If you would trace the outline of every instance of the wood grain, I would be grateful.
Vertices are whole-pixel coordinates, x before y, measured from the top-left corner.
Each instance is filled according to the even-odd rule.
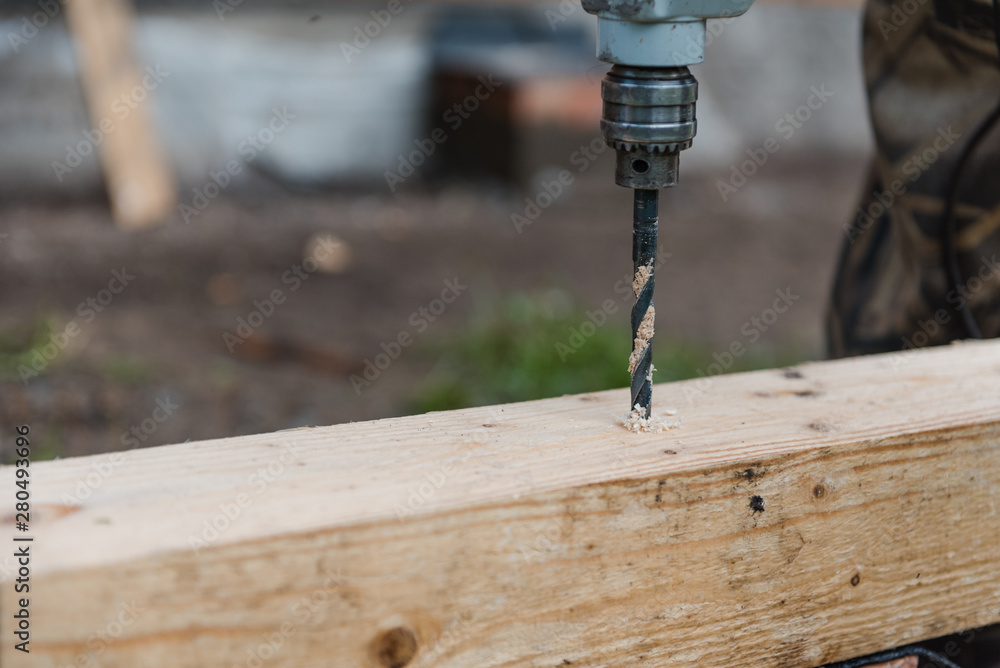
[[[65,3],[66,17],[75,42],[84,92],[87,100],[91,127],[87,129],[101,140],[92,143],[99,152],[113,214],[116,221],[122,228],[135,229],[162,222],[168,217],[176,201],[176,188],[174,176],[160,144],[151,118],[149,98],[159,83],[170,75],[154,65],[143,70],[136,59],[132,45],[135,22],[130,0],[72,0]]]
[[[2,616],[3,666],[629,666],[812,666],[1000,620],[1000,342],[985,342],[660,385],[653,395],[659,408],[675,407],[684,426],[660,435],[630,434],[615,422],[627,402],[627,390],[165,447],[33,465],[33,633],[31,658],[12,651],[8,615]],[[9,580],[2,585],[4,611],[15,605]],[[0,469],[4,489],[12,489],[12,468]]]

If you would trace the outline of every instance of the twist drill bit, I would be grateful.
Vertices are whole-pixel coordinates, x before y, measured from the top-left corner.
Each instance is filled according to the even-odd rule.
[[[658,199],[660,189],[674,186],[678,179],[679,153],[690,146],[696,131],[695,106],[697,95],[697,82],[686,67],[638,67],[615,64],[602,82],[603,112],[601,126],[606,143],[616,151],[615,183],[634,190],[633,250],[635,303],[631,316],[633,347],[629,362],[631,378],[631,400],[627,428],[642,431],[653,429],[651,408],[652,362],[654,267],[657,243]]]
[[[631,313],[631,324],[633,340],[633,347],[629,362],[629,371],[631,375],[631,397],[630,410],[640,410],[642,418],[649,418],[651,414],[652,358],[652,344],[655,314],[652,299],[655,285],[654,270],[657,243],[658,213],[658,190],[636,189],[634,193],[633,254],[634,275],[633,288],[636,298]]]

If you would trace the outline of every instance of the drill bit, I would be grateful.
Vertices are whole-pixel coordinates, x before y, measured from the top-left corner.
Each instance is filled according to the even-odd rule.
[[[670,427],[651,413],[652,362],[654,267],[656,257],[659,190],[676,185],[678,180],[679,153],[690,146],[696,131],[695,106],[697,95],[697,82],[686,66],[646,67],[615,64],[602,81],[603,109],[601,127],[606,143],[616,151],[615,184],[632,189],[634,194],[633,249],[635,302],[631,314],[633,345],[628,367],[631,378],[631,402],[625,426],[633,431],[651,432]]]
[[[636,298],[631,313],[631,324],[633,340],[633,347],[629,362],[629,371],[631,375],[631,396],[630,411],[637,410],[641,412],[640,418],[649,418],[651,414],[652,358],[652,343],[655,313],[652,300],[655,285],[654,271],[657,243],[658,213],[658,190],[644,189],[634,189],[633,258],[634,271],[633,290]]]

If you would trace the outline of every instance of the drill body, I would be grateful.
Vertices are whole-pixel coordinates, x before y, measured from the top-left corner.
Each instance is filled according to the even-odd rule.
[[[605,141],[617,151],[616,184],[635,189],[659,189],[677,184],[678,152],[690,146],[696,131],[695,106],[697,83],[686,67],[704,60],[707,19],[737,16],[747,11],[753,0],[582,0],[583,9],[598,17],[598,58],[614,65],[602,84],[604,110],[601,126]]]

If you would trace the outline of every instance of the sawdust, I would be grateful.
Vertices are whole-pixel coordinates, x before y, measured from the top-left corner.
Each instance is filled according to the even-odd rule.
[[[655,309],[651,303],[644,315],[637,332],[634,341],[633,349],[629,359],[628,370],[631,375],[654,335]],[[635,273],[633,283],[633,290],[637,298],[653,274],[653,263],[648,265],[640,266]],[[646,380],[652,381],[652,364]]]
[[[622,424],[628,431],[643,433],[658,433],[680,425],[680,421],[668,421],[652,412],[647,418],[646,409],[636,404],[631,412],[622,418]],[[633,345],[633,349],[629,359],[628,370],[631,375],[652,341],[654,333],[655,308],[650,304],[637,330]],[[634,293],[637,298],[652,276],[653,272],[653,263],[641,266],[635,272],[632,288]],[[655,368],[651,363],[645,377],[646,381],[652,382],[652,376]],[[668,411],[668,414],[676,414],[676,411]]]
[[[653,264],[641,266],[635,273],[633,283],[633,290],[636,297],[638,296],[649,279],[653,274]]]
[[[636,404],[631,412],[622,418],[622,424],[628,431],[639,433],[660,433],[680,426],[680,420],[667,420],[653,412],[648,418],[645,413],[645,409],[638,404]],[[675,410],[666,411],[667,415],[677,415]]]
[[[629,358],[628,371],[631,374],[638,363],[654,335],[654,327],[655,311],[654,307],[650,305],[641,322],[634,340],[633,350]]]

